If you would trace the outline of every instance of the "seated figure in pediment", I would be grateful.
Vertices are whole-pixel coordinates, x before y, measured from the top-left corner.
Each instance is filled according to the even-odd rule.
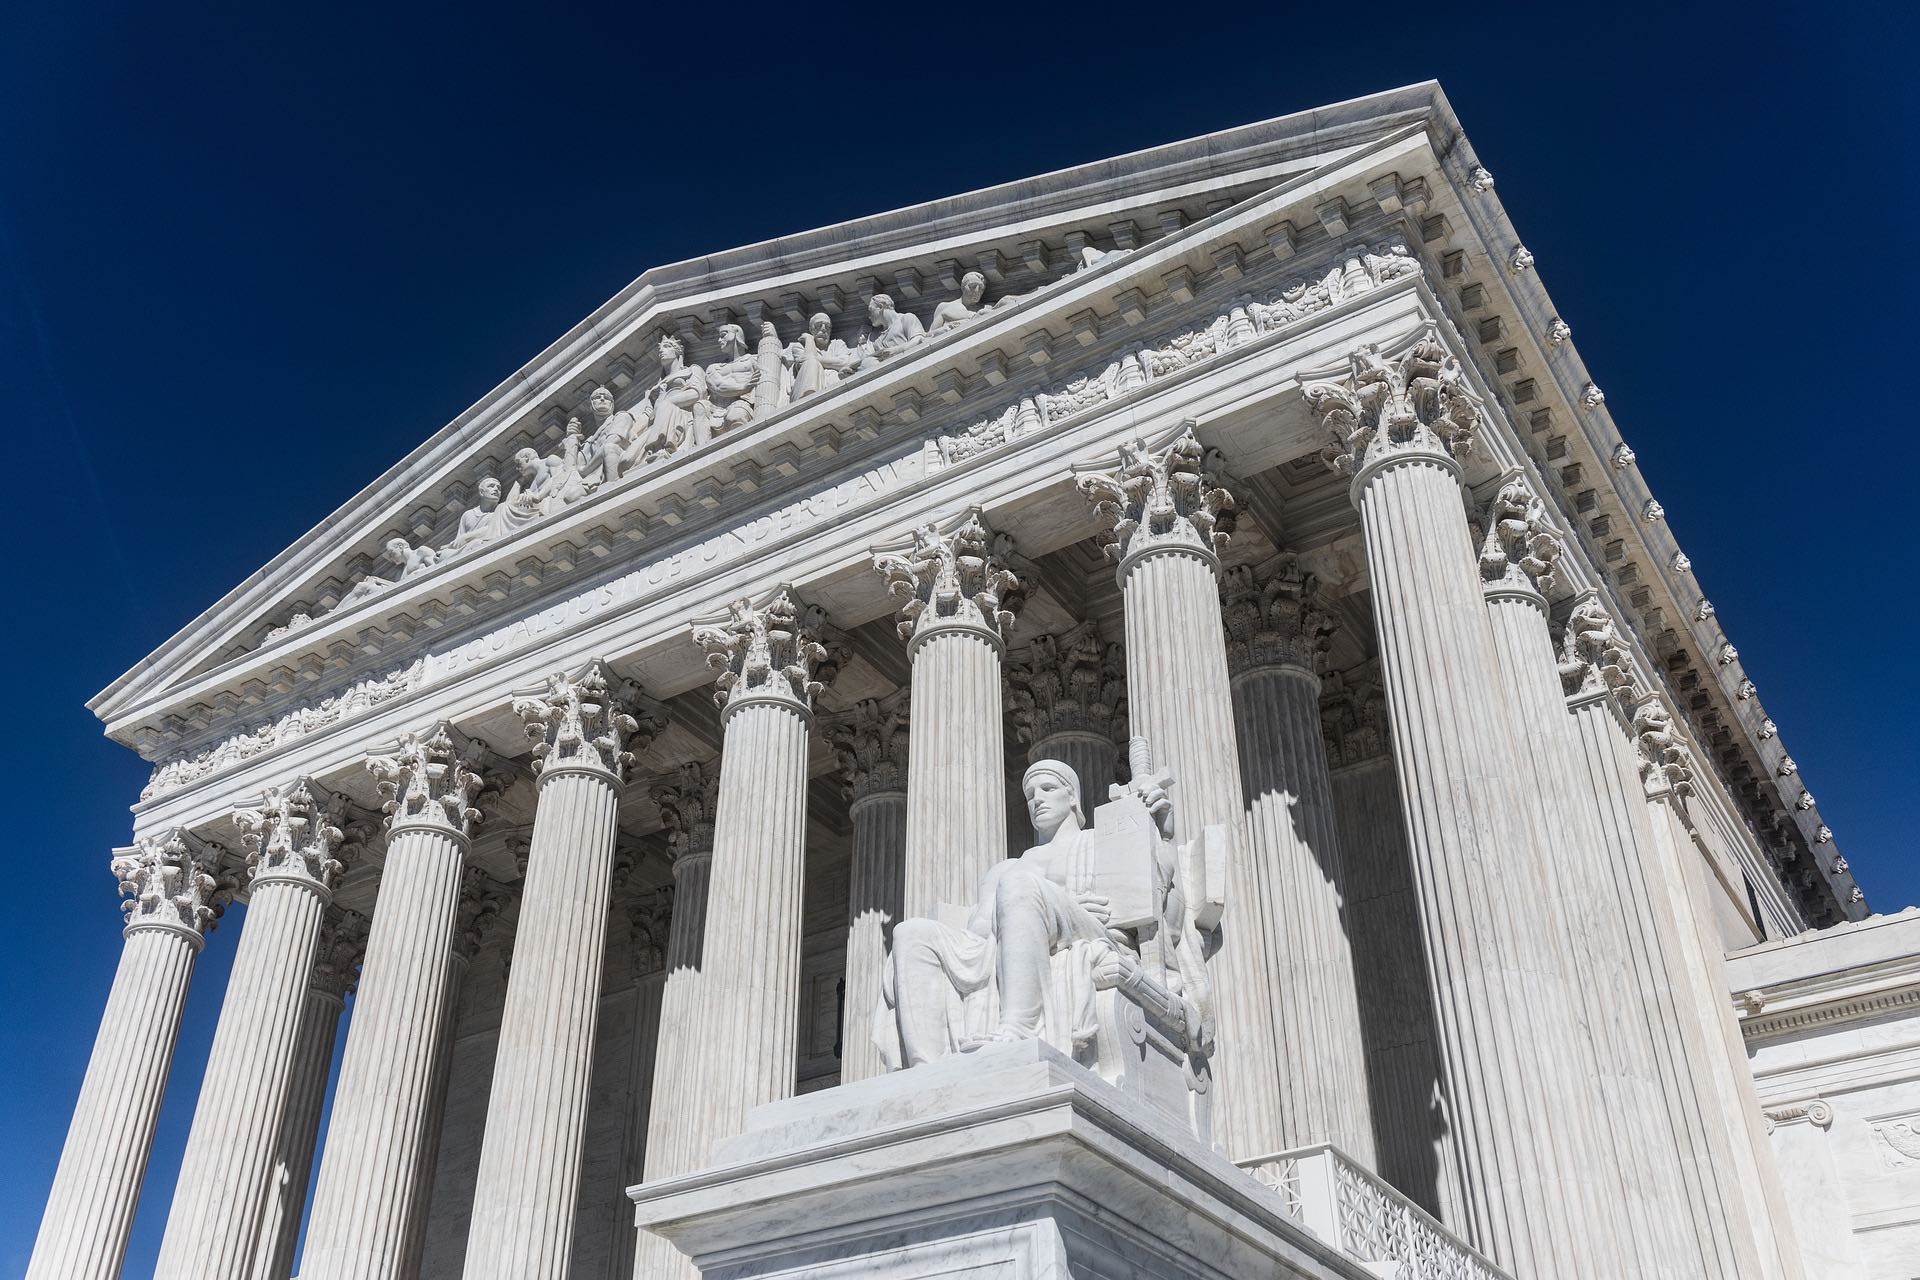
[[[714,431],[723,432],[744,426],[753,419],[756,409],[756,393],[763,374],[758,357],[747,351],[743,330],[738,324],[726,323],[719,328],[720,361],[705,367],[707,392],[715,414]]]
[[[496,510],[496,536],[502,538],[513,536],[551,512],[555,507],[555,498],[566,477],[566,472],[556,459],[543,457],[532,447],[523,447],[514,453],[513,462],[517,478],[504,500]]]
[[[863,372],[914,347],[925,345],[928,339],[922,322],[912,314],[897,310],[889,294],[875,293],[869,302],[868,317],[871,328],[861,344],[862,357],[859,367]]]
[[[791,372],[791,400],[797,400],[832,389],[844,377],[851,375],[860,364],[860,354],[831,334],[832,320],[825,312],[817,312],[810,317],[806,331],[800,339],[785,348],[781,358]]]
[[[969,271],[962,277],[960,297],[938,304],[928,325],[928,337],[936,337],[949,330],[966,325],[986,315],[994,308],[984,302],[987,281],[980,271]]]
[[[896,926],[874,1023],[875,1043],[890,1069],[904,1069],[998,1041],[1040,1038],[1115,1082],[1159,1096],[1156,1100],[1204,1125],[1186,1095],[1205,1092],[1206,1060],[1212,1049],[1212,994],[1183,869],[1196,856],[1223,866],[1226,829],[1212,826],[1192,845],[1180,849],[1173,843],[1169,777],[1151,774],[1142,741],[1135,739],[1136,783],[1115,787],[1089,827],[1074,768],[1056,760],[1035,761],[1021,782],[1037,843],[1019,856],[996,864],[984,878],[971,909],[942,908],[943,919],[908,919]],[[1149,1040],[1155,1052],[1144,1058],[1133,1048]],[[1130,1018],[1115,1001],[1130,1003],[1137,1012]]]
[[[493,540],[497,536],[498,522],[496,514],[503,497],[502,484],[496,477],[481,478],[476,487],[476,505],[463,512],[453,537],[443,553],[447,556],[461,555]]]
[[[589,398],[589,408],[595,427],[586,439],[580,460],[581,474],[588,485],[611,482],[622,474],[639,427],[635,416],[626,410],[616,410],[613,392],[604,385],[594,389]]]
[[[649,419],[629,454],[628,467],[658,461],[686,449],[701,447],[711,438],[713,413],[705,369],[686,362],[684,345],[673,335],[663,335],[657,347],[662,370],[659,381],[649,390],[645,403]]]

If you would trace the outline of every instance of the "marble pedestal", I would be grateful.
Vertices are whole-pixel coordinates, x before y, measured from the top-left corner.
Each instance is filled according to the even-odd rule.
[[[1372,1277],[1375,1273],[1318,1240],[1286,1216],[1279,1196],[1193,1138],[1179,1122],[1117,1089],[1040,1041],[996,1045],[850,1085],[758,1107],[743,1134],[718,1143],[709,1169],[632,1189],[638,1224],[671,1240],[711,1280],[780,1276],[892,1278],[975,1275],[1017,1280],[1029,1277]]]

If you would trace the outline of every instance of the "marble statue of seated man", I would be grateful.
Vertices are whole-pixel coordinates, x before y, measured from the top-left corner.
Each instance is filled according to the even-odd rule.
[[[1101,1030],[1100,993],[1119,987],[1160,1009],[1179,1030],[1179,1052],[1210,1050],[1210,1002],[1200,948],[1178,881],[1179,856],[1168,836],[1172,814],[1163,779],[1140,772],[1133,787],[1115,789],[1115,803],[1101,807],[1098,827],[1089,828],[1074,769],[1058,760],[1039,760],[1026,769],[1022,785],[1037,843],[1018,857],[997,863],[985,877],[966,920],[909,919],[896,925],[875,1026],[876,1044],[889,1068],[905,1068],[995,1041],[1041,1038],[1073,1056],[1092,1051]]]

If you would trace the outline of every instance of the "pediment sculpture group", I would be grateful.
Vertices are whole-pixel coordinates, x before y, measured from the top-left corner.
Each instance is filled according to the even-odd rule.
[[[446,544],[436,547],[396,537],[385,543],[385,557],[397,571],[390,577],[369,574],[356,583],[338,605],[343,608],[487,545],[501,541],[619,479],[739,429],[968,325],[1031,294],[1013,294],[988,303],[986,275],[970,270],[960,279],[960,296],[938,304],[926,321],[897,307],[889,293],[874,293],[867,305],[868,329],[853,343],[832,335],[832,316],[816,311],[797,340],[783,343],[773,322],[763,320],[751,349],[743,326],[728,322],[718,327],[719,359],[705,365],[690,363],[681,337],[663,333],[656,346],[660,377],[643,397],[628,409],[617,408],[612,390],[597,386],[588,398],[589,423],[573,416],[557,451],[548,455],[526,446],[513,455],[509,482],[488,475],[477,483],[475,505],[464,512]],[[1090,246],[1081,249],[1072,274],[1096,264],[1111,254]]]

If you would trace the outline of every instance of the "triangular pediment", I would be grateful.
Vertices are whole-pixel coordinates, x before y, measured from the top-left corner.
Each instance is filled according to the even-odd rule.
[[[1391,167],[1395,147],[1432,156],[1431,135],[1455,128],[1437,87],[1426,84],[653,270],[645,274],[104,691],[91,705],[116,736],[153,755],[194,737],[197,725],[273,708],[290,690],[378,683],[393,664],[391,613],[431,626],[536,586],[513,553],[519,542],[584,546],[582,516],[599,511],[603,529],[635,539],[698,514],[724,488],[769,491],[818,456],[855,448],[878,433],[964,401],[1002,410],[992,394],[1009,362],[1071,364],[1094,313],[1065,305],[1081,294],[1180,296],[1181,280],[1239,271],[1233,254],[1285,254],[1336,229],[1280,218],[1289,204],[1322,201],[1333,176]],[[593,423],[587,399],[596,386],[612,390],[618,411],[644,414],[662,374],[656,351],[663,336],[680,342],[689,366],[718,367],[724,325],[753,336],[771,324],[782,349],[798,342],[812,315],[830,316],[830,340],[855,353],[873,328],[867,302],[882,293],[929,330],[974,273],[985,281],[986,315],[844,373],[838,385],[813,396],[769,401],[739,426],[712,423],[712,441],[655,458],[524,529],[448,556],[487,476],[512,498],[517,450],[558,458],[572,417]],[[656,495],[628,515],[615,490],[644,488],[647,471],[684,480],[677,492]],[[445,562],[408,572],[384,554],[392,539],[440,552]],[[1267,222],[1249,235],[1246,214],[1263,209]],[[359,583],[399,579],[371,597]],[[1168,267],[1175,250],[1194,265]]]

